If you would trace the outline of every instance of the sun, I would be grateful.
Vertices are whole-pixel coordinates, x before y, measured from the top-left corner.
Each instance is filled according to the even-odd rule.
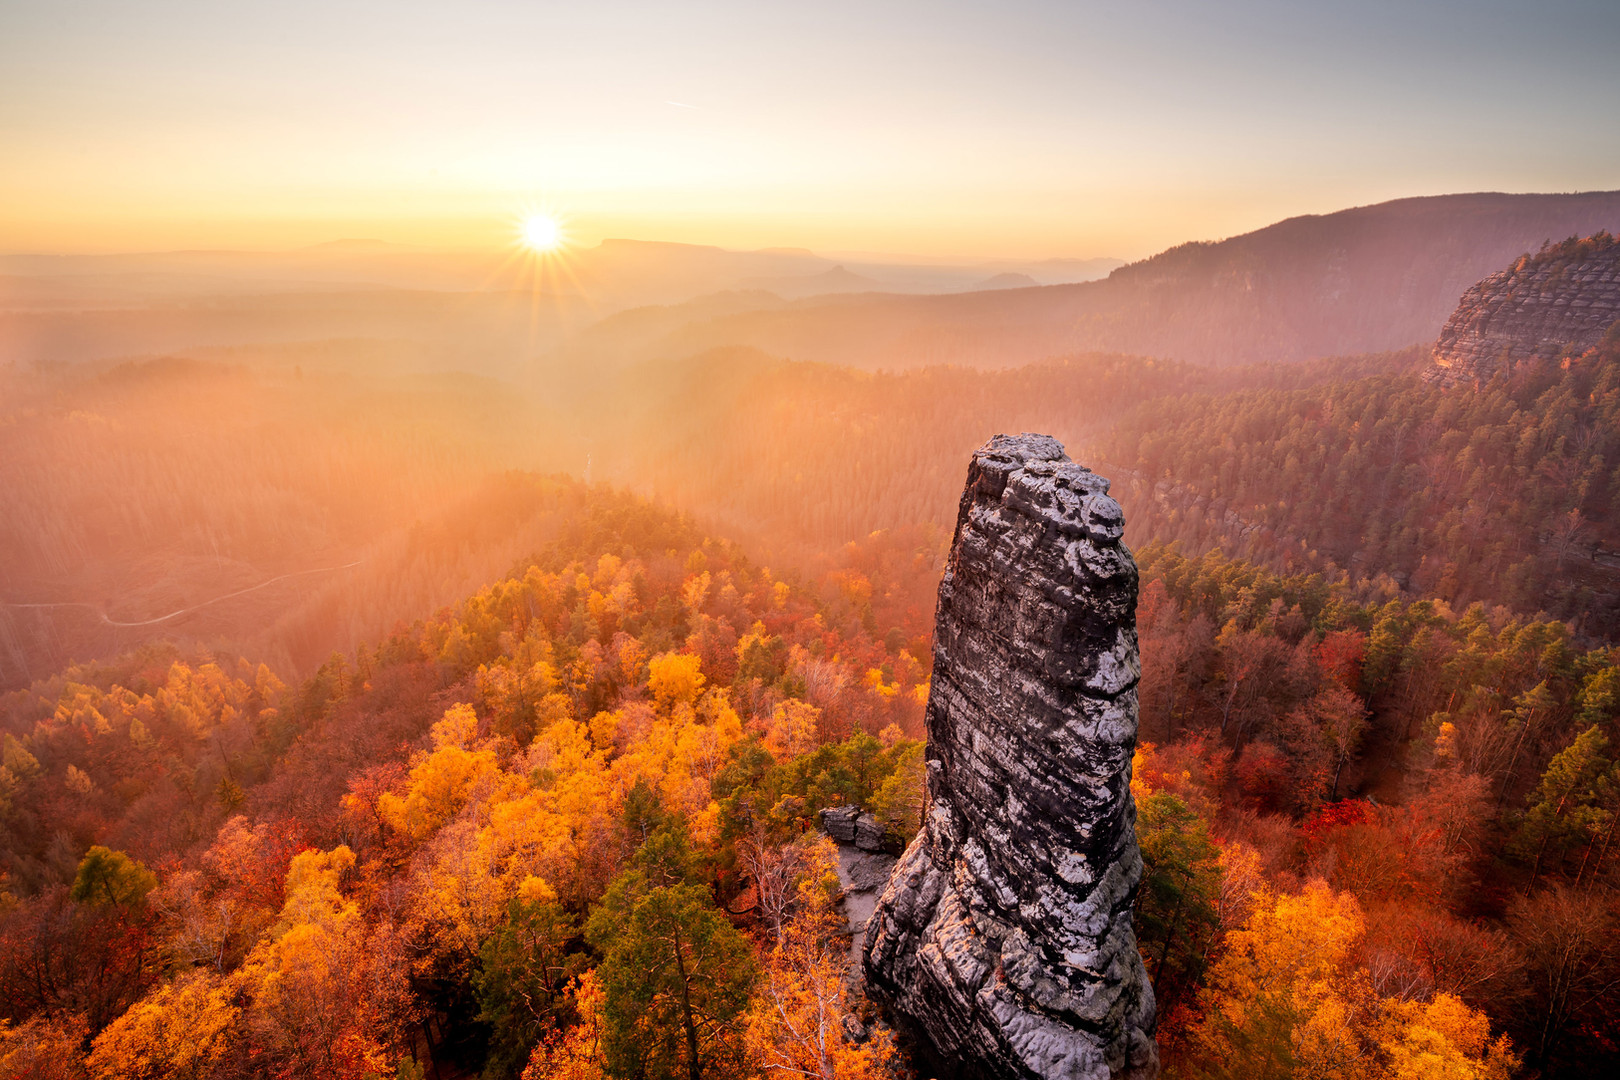
[[[518,291],[529,291],[536,299],[543,295],[577,294],[580,290],[573,263],[573,249],[577,241],[573,233],[571,215],[553,204],[536,200],[513,208],[511,216],[506,219],[510,246],[502,256],[499,267],[492,269],[492,282],[507,274],[519,279]]]
[[[547,214],[532,214],[523,219],[520,231],[522,242],[526,247],[538,253],[549,253],[561,247],[564,241],[564,236],[561,224],[557,219]]]

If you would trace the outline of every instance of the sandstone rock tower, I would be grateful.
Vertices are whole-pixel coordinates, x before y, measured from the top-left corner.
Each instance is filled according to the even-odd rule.
[[[1600,232],[1592,237],[1550,245],[1470,287],[1440,333],[1426,378],[1446,384],[1486,381],[1499,370],[1530,359],[1553,359],[1594,346],[1620,317],[1620,239]]]
[[[1153,995],[1134,940],[1130,906],[1142,872],[1128,782],[1137,726],[1136,567],[1121,539],[1123,519],[1104,479],[1071,462],[1056,439],[1028,434],[996,437],[974,454],[937,603],[934,681],[926,713],[929,809],[923,828],[901,859],[867,926],[863,962],[868,990],[931,1044],[942,1067],[968,1077],[1148,1080],[1157,1073]]]

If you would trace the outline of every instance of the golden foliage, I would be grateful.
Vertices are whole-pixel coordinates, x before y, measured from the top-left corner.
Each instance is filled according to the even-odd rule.
[[[1242,928],[1228,934],[1226,951],[1212,966],[1204,995],[1205,1017],[1194,1033],[1190,1067],[1197,1075],[1256,1078],[1310,1077],[1314,1080],[1413,1080],[1434,1077],[1462,1080],[1504,1080],[1517,1065],[1505,1038],[1490,1039],[1488,1019],[1446,993],[1427,1003],[1377,997],[1366,970],[1356,962],[1365,924],[1355,897],[1313,881],[1298,895],[1251,893],[1254,910]]]
[[[1453,995],[1441,993],[1428,1004],[1385,999],[1385,1018],[1379,1033],[1379,1043],[1386,1056],[1388,1080],[1508,1080],[1519,1064],[1505,1035],[1491,1040],[1488,1019]]]
[[[457,705],[446,712],[441,720],[435,723],[432,733],[435,748],[411,769],[404,796],[386,793],[379,798],[378,815],[397,832],[418,842],[424,840],[462,810],[480,782],[494,777],[498,769],[494,751],[468,749],[476,735],[477,719],[468,705]]]
[[[798,880],[799,909],[767,957],[765,969],[747,1014],[746,1043],[749,1055],[765,1077],[801,1077],[819,1080],[875,1080],[888,1077],[895,1060],[895,1049],[887,1031],[866,1032],[851,1010],[850,988],[846,976],[848,950],[825,880],[837,852],[819,849],[820,860]]]
[[[344,875],[353,869],[357,858],[347,846],[340,846],[328,852],[310,851],[300,853],[291,860],[287,877],[286,892],[280,925],[285,928],[306,924],[322,924],[351,917],[355,910],[354,904],[344,898],[339,888]]]
[[[227,984],[249,1004],[240,1020],[246,1039],[270,1060],[286,1062],[285,1075],[357,1080],[389,1070],[389,1050],[412,1011],[403,953],[389,923],[368,925],[355,902],[344,897],[339,886],[356,861],[352,851],[341,846],[329,852],[304,852],[293,858],[287,879],[287,898],[275,936],[260,941]]]
[[[701,659],[696,655],[666,652],[653,657],[648,663],[649,679],[648,683],[649,691],[661,707],[667,709],[677,704],[693,705],[706,682],[700,669]]]
[[[791,698],[778,703],[774,708],[766,731],[765,746],[775,756],[782,758],[797,756],[815,749],[817,745],[821,710],[815,706],[800,700]]]
[[[205,972],[186,973],[141,999],[97,1036],[85,1064],[97,1080],[193,1080],[207,1075],[226,1055],[230,1033],[240,1013],[224,980]]]
[[[14,1027],[8,1020],[0,1019],[0,1076],[33,1080],[78,1080],[84,1074],[77,1068],[86,1031],[84,1018],[75,1016],[36,1016]]]
[[[432,725],[429,736],[436,750],[452,746],[465,750],[470,749],[476,740],[478,728],[477,715],[469,704],[461,703],[453,706],[444,713],[441,719]]]

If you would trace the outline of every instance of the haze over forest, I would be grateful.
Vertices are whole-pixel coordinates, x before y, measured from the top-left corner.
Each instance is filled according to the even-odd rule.
[[[1258,1],[1124,13],[1094,5],[696,5],[679,16],[657,5],[285,5],[273,15],[162,0],[144,6],[15,4],[0,17],[0,1074],[49,1077],[892,1078],[965,1068],[862,989],[860,932],[896,855],[926,827],[938,732],[935,607],[972,454],[998,433],[1043,432],[1109,484],[1138,566],[1139,741],[1120,778],[1144,866],[1129,909],[1167,1077],[1604,1077],[1620,1053],[1620,146],[1609,138],[1620,22],[1610,5],[1363,5],[1354,14]],[[820,810],[849,806],[849,836],[835,835]]]

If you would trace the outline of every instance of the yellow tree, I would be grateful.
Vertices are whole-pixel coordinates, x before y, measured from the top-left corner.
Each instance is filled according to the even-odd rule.
[[[689,705],[695,703],[706,682],[701,672],[701,659],[697,655],[667,652],[654,657],[648,662],[649,680],[649,691],[662,709],[668,710],[678,703]]]
[[[1356,900],[1313,881],[1299,896],[1281,895],[1261,901],[1243,928],[1228,935],[1227,950],[1211,968],[1205,995],[1206,1016],[1193,1040],[1197,1071],[1212,1076],[1248,1077],[1257,1080],[1308,1075],[1326,1080],[1349,1080],[1369,1074],[1369,1055],[1355,1034],[1374,1004],[1369,982],[1348,963],[1365,927]]]
[[[229,989],[219,977],[203,972],[186,973],[135,1004],[96,1037],[85,1065],[97,1080],[191,1080],[207,1076],[225,1057],[239,1009],[232,1003]]]
[[[1212,966],[1203,999],[1204,1017],[1193,1033],[1187,1068],[1195,1076],[1256,1080],[1299,1078],[1314,1080],[1414,1080],[1435,1077],[1447,1080],[1505,1080],[1518,1065],[1505,1038],[1490,1040],[1488,1019],[1445,993],[1426,1003],[1376,996],[1367,971],[1356,963],[1365,923],[1354,897],[1313,881],[1298,895],[1253,894],[1254,910],[1242,928],[1228,934],[1226,950]]]
[[[768,956],[747,1015],[746,1042],[750,1058],[766,1077],[826,1080],[873,1080],[890,1075],[895,1054],[891,1038],[882,1030],[866,1033],[850,1007],[850,989],[847,977],[848,949],[824,874],[806,873],[798,882],[799,908]]]
[[[329,852],[305,852],[293,858],[287,878],[286,899],[274,936],[259,943],[228,983],[247,1003],[239,1025],[260,1070],[288,1077],[356,1080],[388,1069],[389,1051],[411,1010],[402,948],[388,923],[368,925],[355,902],[342,895],[341,882],[356,860],[347,847],[339,847]]]
[[[766,729],[765,746],[777,759],[786,759],[810,752],[817,747],[821,709],[798,699],[788,699],[776,704]]]
[[[470,706],[458,705],[449,709],[431,729],[435,750],[420,759],[411,770],[404,795],[384,793],[378,801],[378,815],[399,833],[420,842],[444,825],[465,806],[480,782],[494,777],[497,770],[494,751],[470,749],[477,734],[477,718]]]
[[[1488,1021],[1483,1013],[1473,1010],[1453,995],[1439,993],[1430,1003],[1384,1000],[1384,1019],[1377,1036],[1390,1080],[1509,1080],[1520,1064],[1504,1035],[1491,1040]]]

